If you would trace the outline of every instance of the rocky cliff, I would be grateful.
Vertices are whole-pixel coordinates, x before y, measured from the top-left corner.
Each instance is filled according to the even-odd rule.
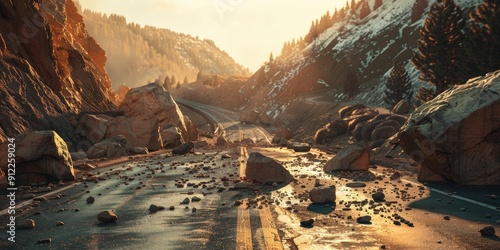
[[[0,142],[17,134],[32,130],[55,130],[67,141],[75,141],[68,117],[71,113],[88,112],[99,112],[114,108],[115,95],[111,88],[111,82],[105,70],[106,55],[104,51],[87,32],[82,17],[78,14],[75,4],[70,0],[51,1],[37,0],[18,0],[14,1],[0,1],[0,70],[0,118]]]

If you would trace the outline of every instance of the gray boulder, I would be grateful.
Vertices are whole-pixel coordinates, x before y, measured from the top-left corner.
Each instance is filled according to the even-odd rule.
[[[411,114],[408,120],[399,133],[400,144],[404,151],[427,171],[432,171],[446,179],[452,180],[460,184],[475,185],[500,185],[500,153],[500,113],[500,71],[496,71],[485,76],[472,79],[466,84],[454,87],[444,92],[432,100],[424,104]]]
[[[120,135],[122,135],[127,139],[129,143],[135,147],[146,147],[149,151],[154,151],[162,148],[162,140],[160,135],[159,126],[159,121],[157,117],[153,115],[140,115],[132,118],[128,118],[122,116],[114,118],[109,121],[107,130],[106,137],[109,138]]]
[[[30,184],[42,182],[47,182],[56,180],[63,181],[71,181],[75,179],[72,159],[65,141],[54,131],[37,131],[16,135],[15,140],[16,180],[16,184]],[[2,170],[7,174],[8,150],[8,142],[4,142],[0,147],[0,162]]]

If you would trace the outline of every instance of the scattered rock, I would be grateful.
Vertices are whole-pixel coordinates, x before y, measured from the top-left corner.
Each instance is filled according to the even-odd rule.
[[[83,160],[87,158],[87,154],[83,151],[80,151],[76,152],[71,152],[70,154],[73,161]]]
[[[346,186],[347,187],[355,188],[366,187],[366,184],[361,182],[349,182],[351,183],[347,183]]]
[[[51,238],[47,238],[47,239],[38,240],[36,244],[40,245],[41,244],[50,244],[52,240]]]
[[[196,196],[195,196],[191,198],[191,202],[197,202],[201,201],[201,198],[200,198]]]
[[[98,220],[104,223],[110,223],[115,222],[118,218],[118,217],[113,211],[109,210],[105,211],[104,211],[98,214],[97,217]]]
[[[150,213],[154,213],[160,210],[158,206],[153,204],[151,204],[149,208]]]
[[[178,155],[183,155],[189,153],[194,147],[193,141],[192,143],[191,141],[182,144],[176,147],[172,150],[172,153]]]
[[[300,222],[300,226],[302,227],[309,228],[313,227],[314,221],[314,219],[308,219],[310,220],[305,220]]]
[[[64,222],[60,221],[59,220],[56,224],[56,226],[63,226],[64,224]]]
[[[316,187],[312,189],[309,193],[309,197],[312,202],[315,203],[321,203],[319,204],[326,203],[331,203],[335,202],[336,198],[336,189],[334,185],[327,187]]]
[[[311,150],[311,146],[307,143],[294,142],[289,145],[288,144],[288,148],[294,150],[296,152],[309,152]]]
[[[163,147],[166,148],[170,148],[178,146],[183,143],[182,133],[180,129],[174,125],[172,124],[167,124],[161,128],[161,136],[163,143]]]
[[[247,165],[245,173],[246,177],[253,180],[263,183],[271,183],[275,182],[280,183],[286,183],[290,182],[294,180],[293,176],[279,163],[275,160],[269,157],[267,157],[257,152],[252,152],[249,157],[247,161]]]
[[[357,218],[357,222],[360,224],[370,224],[371,222],[371,216],[365,215],[367,216],[361,216]]]
[[[339,152],[330,160],[324,165],[323,170],[329,172],[327,171],[344,170],[356,170],[365,171],[369,169],[370,157],[370,149],[367,145],[363,144],[354,144],[344,149]]]
[[[385,194],[384,193],[379,191],[380,192],[377,192],[373,194],[372,195],[373,200],[377,202],[381,202],[384,201],[385,197]]]
[[[31,229],[35,228],[36,225],[34,220],[30,219],[27,219],[22,221],[18,223],[17,222],[16,228],[19,229]]]
[[[190,203],[190,199],[189,198],[185,198],[180,204],[189,204]]]
[[[89,196],[86,200],[87,203],[89,204],[93,204],[95,200],[96,199],[92,196]]]
[[[495,228],[492,226],[487,226],[482,229],[478,231],[480,232],[482,236],[495,236]]]

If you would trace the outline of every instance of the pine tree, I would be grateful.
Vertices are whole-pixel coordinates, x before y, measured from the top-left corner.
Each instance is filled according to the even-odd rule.
[[[438,0],[431,7],[428,18],[426,19],[424,27],[420,31],[420,39],[417,45],[417,49],[413,55],[412,62],[416,68],[420,71],[419,79],[435,86],[435,95],[440,94],[451,86],[462,82],[460,65],[459,61],[464,59],[463,43],[464,37],[462,31],[465,26],[461,9],[455,4],[453,0]]]
[[[412,8],[411,17],[411,23],[413,23],[421,19],[428,5],[428,0],[416,0]]]
[[[274,58],[272,53],[271,51],[269,58],[269,62],[271,65],[274,61]]]
[[[363,1],[360,11],[359,17],[361,18],[359,19],[363,19],[371,13],[370,6],[369,8],[368,1],[364,0],[366,1]]]
[[[483,3],[478,6],[477,9],[470,13],[471,22],[466,30],[467,37],[465,47],[468,59],[465,61],[470,63],[466,69],[469,69],[468,74],[466,78],[482,75],[500,69],[500,1],[496,0],[483,0]]]
[[[383,2],[383,0],[375,0],[374,7],[373,11],[374,10],[378,10],[377,9],[382,6]]]
[[[163,82],[163,87],[168,90],[169,90],[172,84],[171,83],[170,79],[168,75],[167,74]]]
[[[385,93],[384,101],[392,107],[393,107],[400,101],[404,99],[410,102],[411,97],[412,93],[412,84],[409,76],[406,70],[403,62],[399,61],[394,61],[394,65],[391,71],[389,78],[387,79]]]
[[[346,94],[350,97],[354,97],[355,95],[359,93],[360,81],[358,73],[352,70],[349,70],[345,77],[343,84],[344,92]]]
[[[196,82],[197,81],[198,82],[201,78],[203,75],[203,73],[200,69],[197,74]]]

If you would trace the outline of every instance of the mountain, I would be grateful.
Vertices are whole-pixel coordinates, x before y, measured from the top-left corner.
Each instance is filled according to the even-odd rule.
[[[404,61],[406,69],[412,79],[414,92],[419,88],[426,84],[418,80],[419,73],[410,62],[419,37],[419,31],[434,0],[418,0],[424,4],[414,8],[415,1],[403,0],[361,0],[349,7],[336,10],[332,16],[326,15],[318,22],[313,22],[310,33],[298,42],[286,43],[282,54],[271,62],[266,62],[250,79],[240,90],[250,100],[247,109],[256,109],[275,118],[300,96],[318,97],[327,100],[348,103],[363,103],[374,106],[387,106],[383,100],[386,80],[393,66],[393,60]],[[343,82],[349,72],[358,72],[360,77],[360,93],[352,97],[347,96],[342,87]],[[465,10],[470,9],[481,3],[481,0],[455,0]]]
[[[108,59],[106,67],[115,89],[124,84],[130,87],[140,86],[149,81],[160,78],[162,82],[167,75],[171,78],[175,75],[175,84],[184,82],[185,77],[189,81],[195,80],[199,71],[210,74],[231,75],[250,75],[249,71],[237,63],[224,51],[218,48],[212,40],[206,39],[202,40],[196,37],[150,26],[143,26],[133,23],[127,23],[125,17],[113,14],[108,15],[84,9],[83,14],[88,31],[106,51]]]
[[[111,82],[104,67],[106,61],[105,52],[86,31],[82,17],[77,11],[75,4],[71,0],[61,1],[17,0],[15,1],[0,1],[0,70],[0,118],[0,141],[30,130],[56,130],[66,141],[71,141],[74,135],[69,119],[69,115],[81,112],[101,112],[115,107],[116,96],[111,87]]]

